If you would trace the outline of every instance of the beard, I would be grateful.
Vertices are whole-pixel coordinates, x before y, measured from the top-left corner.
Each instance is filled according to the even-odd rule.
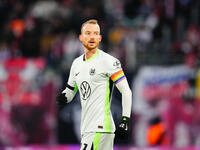
[[[90,51],[98,47],[99,43],[100,42],[88,43],[90,42],[85,42],[84,41],[83,46]]]

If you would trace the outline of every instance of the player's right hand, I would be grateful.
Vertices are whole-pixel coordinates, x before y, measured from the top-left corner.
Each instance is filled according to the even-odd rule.
[[[67,104],[67,98],[65,97],[65,93],[63,93],[59,94],[56,98],[56,102],[59,106],[63,106]]]

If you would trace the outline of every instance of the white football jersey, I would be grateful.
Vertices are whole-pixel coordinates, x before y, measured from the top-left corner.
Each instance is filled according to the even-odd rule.
[[[81,123],[81,133],[88,132],[107,132],[112,133],[115,131],[115,127],[114,123],[110,109],[111,101],[111,96],[114,82],[116,84],[125,78],[125,76],[122,70],[119,60],[101,50],[97,50],[95,54],[88,60],[84,60],[84,54],[74,60],[73,64],[72,64],[68,81],[68,87],[75,92],[79,89],[82,110]],[[63,93],[67,94],[64,89]]]

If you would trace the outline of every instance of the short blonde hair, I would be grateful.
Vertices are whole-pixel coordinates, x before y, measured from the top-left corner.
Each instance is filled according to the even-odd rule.
[[[82,28],[83,28],[85,24],[95,24],[99,25],[97,20],[93,19],[91,19],[87,21],[82,24],[81,28],[81,32],[82,32]]]

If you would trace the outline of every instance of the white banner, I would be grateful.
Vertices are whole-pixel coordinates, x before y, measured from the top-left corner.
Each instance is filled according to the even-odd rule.
[[[157,99],[168,98],[175,96],[181,96],[187,88],[188,86],[187,82],[186,82],[190,76],[191,72],[191,69],[183,65],[180,65],[176,66],[166,67],[150,66],[141,68],[138,73],[132,84],[133,94],[133,111],[138,113],[142,113],[144,109],[147,109],[148,105],[147,100]]]

